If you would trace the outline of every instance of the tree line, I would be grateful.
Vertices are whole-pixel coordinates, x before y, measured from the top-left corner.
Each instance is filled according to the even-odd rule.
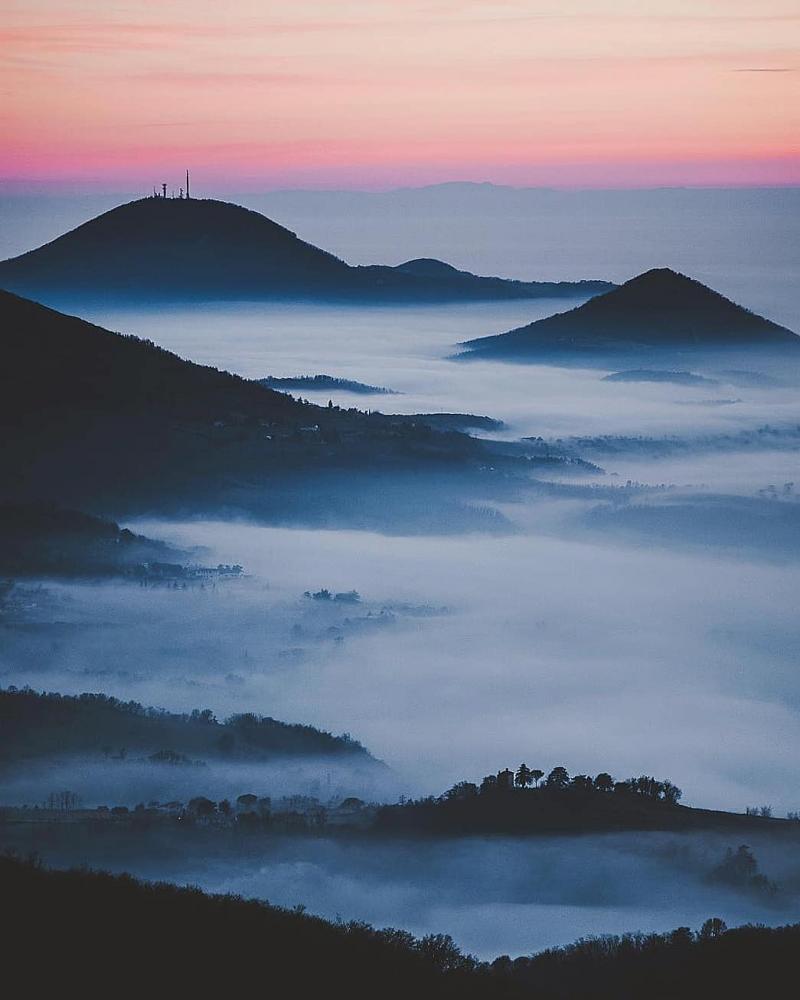
[[[661,801],[675,806],[682,796],[682,790],[668,779],[659,780],[647,775],[616,781],[609,772],[600,772],[594,777],[584,774],[570,776],[566,768],[560,765],[555,767],[547,774],[540,768],[530,768],[523,761],[515,771],[506,768],[484,777],[480,785],[466,781],[456,783],[443,796],[444,800],[461,799],[507,791],[522,790],[559,792],[568,790],[587,793],[626,795],[638,795],[653,801]]]
[[[33,859],[25,861],[0,856],[0,883],[7,912],[13,916],[4,932],[4,972],[7,982],[27,982],[38,995],[63,993],[65,981],[80,982],[83,997],[104,997],[108,994],[206,996],[244,991],[311,998],[343,990],[349,999],[434,1000],[671,1000],[781,996],[790,993],[797,974],[800,924],[774,928],[751,926],[729,929],[720,917],[710,917],[696,933],[686,926],[666,933],[592,937],[526,957],[501,956],[488,964],[463,953],[449,935],[432,933],[419,938],[400,928],[377,929],[361,921],[329,921],[307,914],[302,906],[286,909],[232,895],[210,895],[199,890],[87,870],[50,871]]]

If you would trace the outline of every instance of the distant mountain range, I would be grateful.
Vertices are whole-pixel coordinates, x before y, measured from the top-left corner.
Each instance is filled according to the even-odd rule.
[[[675,371],[638,369],[616,372],[603,377],[603,381],[612,382],[642,382],[669,383],[686,386],[705,385],[718,385],[717,380],[708,378],[688,371]]]
[[[470,340],[463,345],[468,348],[465,358],[505,358],[511,360],[528,360],[550,354],[588,354],[647,349],[668,349],[738,347],[800,347],[800,338],[787,329],[747,310],[697,281],[666,268],[649,270],[618,287],[567,312],[557,314],[503,334]]]
[[[565,297],[589,297],[615,287],[606,281],[555,282],[527,282],[477,276],[432,259],[413,260],[397,266],[351,266],[339,258],[298,238],[296,234],[258,213],[233,204],[214,200],[150,198],[116,207],[39,248],[0,263],[0,287],[32,297],[65,299],[96,295],[124,299],[198,300],[292,298],[356,301],[446,301]]]
[[[325,374],[318,374],[313,376],[282,377],[270,376],[255,380],[260,384],[269,388],[281,391],[292,392],[297,390],[316,391],[334,391],[365,395],[397,395],[398,393],[388,388],[368,384],[353,380],[341,378]]]

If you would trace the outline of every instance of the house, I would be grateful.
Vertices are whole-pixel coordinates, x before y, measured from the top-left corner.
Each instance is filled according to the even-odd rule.
[[[497,787],[502,790],[514,789],[514,772],[507,768],[497,773]]]

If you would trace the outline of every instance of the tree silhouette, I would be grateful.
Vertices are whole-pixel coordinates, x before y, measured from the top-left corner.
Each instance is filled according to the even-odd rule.
[[[708,940],[720,937],[727,931],[727,924],[720,918],[714,917],[706,920],[698,933],[699,940]]]
[[[614,782],[612,776],[606,772],[600,772],[594,780],[594,786],[598,791],[609,792],[614,790]]]
[[[555,766],[548,775],[546,781],[547,788],[560,789],[565,789],[569,784],[569,775],[566,769],[562,766]]]
[[[515,782],[520,788],[525,788],[529,786],[533,783],[533,776],[531,771],[524,762],[520,764],[515,776]]]
[[[544,777],[544,773],[541,769],[535,768],[531,770],[531,776],[536,787],[538,787],[540,779]]]

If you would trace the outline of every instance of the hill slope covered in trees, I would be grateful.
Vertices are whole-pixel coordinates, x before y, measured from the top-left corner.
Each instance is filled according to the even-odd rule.
[[[432,934],[420,939],[400,930],[378,930],[361,922],[330,922],[305,914],[234,896],[207,895],[200,890],[89,871],[49,871],[34,862],[0,857],[0,890],[10,919],[4,936],[6,980],[27,983],[39,992],[61,990],[65,982],[80,982],[82,996],[100,997],[125,986],[125,993],[191,996],[225,995],[232,990],[309,997],[342,992],[350,998],[469,998],[521,1000],[699,1000],[782,995],[795,976],[800,926],[726,928],[722,921],[711,917],[696,934],[684,927],[667,934],[641,934],[585,939],[573,945],[514,960],[504,956],[489,965],[464,955],[447,935]]]
[[[0,346],[4,361],[0,374],[0,504],[41,502],[114,515],[168,509],[174,511],[243,508],[273,517],[329,517],[331,509],[356,517],[370,501],[369,488],[382,494],[362,516],[390,517],[379,474],[410,470],[466,473],[486,479],[486,446],[464,434],[436,431],[420,420],[313,405],[225,372],[192,363],[139,338],[116,334],[7,292],[0,292]],[[436,509],[432,497],[420,501],[421,480],[407,502],[419,513]],[[359,469],[369,473],[360,494],[351,473]],[[312,474],[329,480],[311,488],[306,477]]]
[[[0,689],[0,728],[4,736],[0,748],[0,763],[10,765],[40,758],[80,754],[99,757],[120,751],[152,754],[167,750],[197,758],[259,761],[285,756],[334,756],[383,767],[360,743],[348,737],[336,736],[306,725],[290,724],[249,713],[239,714],[219,723],[208,709],[182,715],[119,700],[103,694],[84,694],[73,696],[13,689]]]

